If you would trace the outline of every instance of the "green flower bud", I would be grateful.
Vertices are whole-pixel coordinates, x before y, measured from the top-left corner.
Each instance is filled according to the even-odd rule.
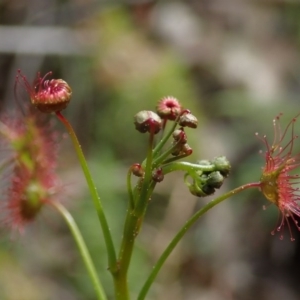
[[[217,189],[221,187],[224,181],[224,176],[218,171],[217,171],[210,173],[208,176],[207,182],[206,182],[208,186],[215,188],[217,188]]]
[[[213,195],[215,192],[215,188],[211,186],[207,185],[204,185],[202,188],[202,190],[205,195],[201,197],[203,197]]]
[[[211,163],[215,165],[215,169],[221,172],[222,175],[226,177],[228,176],[230,171],[231,167],[230,163],[225,156],[219,156],[221,157],[216,157]]]
[[[203,191],[203,190],[198,187],[200,186],[189,184],[191,185],[188,185],[189,190],[192,195],[199,197],[204,197],[208,195]]]

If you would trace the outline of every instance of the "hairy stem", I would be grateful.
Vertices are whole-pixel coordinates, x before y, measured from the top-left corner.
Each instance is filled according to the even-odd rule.
[[[133,196],[134,208],[130,202],[129,204],[125,222],[123,236],[122,240],[119,254],[118,259],[118,271],[115,275],[115,280],[116,300],[125,300],[130,299],[128,290],[127,277],[129,267],[132,255],[135,239],[139,232],[139,230],[143,221],[143,215],[148,204],[149,188],[151,182],[153,150],[154,129],[149,131],[150,132],[147,156],[144,177],[139,180],[134,190],[133,194],[128,195],[131,197]]]

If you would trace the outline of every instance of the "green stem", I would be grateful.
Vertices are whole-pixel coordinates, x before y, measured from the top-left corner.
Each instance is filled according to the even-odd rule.
[[[170,158],[162,162],[162,164],[168,164],[172,162],[176,161],[191,155],[191,153],[187,153],[173,157]]]
[[[172,126],[165,136],[163,136],[163,137],[160,141],[156,146],[154,150],[153,151],[153,155],[154,157],[158,154],[165,144],[170,137],[173,133],[178,123],[179,117],[178,118],[176,121],[174,121]]]
[[[76,135],[71,125],[68,121],[60,112],[56,112],[57,117],[63,124],[66,128],[70,136],[77,154],[84,174],[92,197],[96,211],[100,222],[104,237],[108,254],[108,261],[109,269],[112,274],[116,271],[116,254],[108,224],[102,206],[101,201],[91,175],[86,161],[80,145]]]
[[[218,169],[213,165],[205,165],[197,164],[186,162],[172,162],[162,166],[163,174],[166,174],[175,171],[179,171],[179,170],[188,172],[189,173],[199,171],[208,172],[212,172]]]
[[[153,144],[154,134],[153,130],[150,132],[148,149],[146,162],[145,171],[144,177],[142,182],[141,189],[137,184],[137,188],[135,190],[135,197],[137,193],[139,195],[136,200],[136,209],[138,214],[139,214],[143,211],[145,206],[147,203],[148,199],[147,197],[148,187],[150,183],[152,174],[152,170],[153,150],[152,148]]]
[[[119,269],[114,278],[115,292],[116,300],[125,300],[130,299],[128,288],[127,276],[133,249],[135,240],[137,233],[136,233],[139,222],[139,218],[129,206],[127,213],[124,227],[124,231],[119,255],[118,260]]]
[[[124,281],[124,276],[120,276],[117,274],[114,278],[115,297],[115,300],[128,300],[130,299],[126,277]]]
[[[147,294],[158,273],[165,262],[178,243],[182,238],[191,226],[205,213],[216,205],[228,198],[246,189],[260,186],[260,182],[256,183],[251,183],[243,185],[221,196],[216,198],[207,204],[194,214],[185,224],[179,231],[164,251],[153,268],[148,278],[142,288],[137,299],[139,300],[143,300]]]
[[[171,154],[176,150],[177,150],[179,145],[180,145],[180,141],[178,141],[178,142],[170,147],[160,155],[153,160],[153,168],[155,168],[159,165],[164,162],[165,164],[164,160]],[[177,156],[172,158],[174,159],[172,160],[178,160],[182,157]],[[188,155],[183,155],[186,156]]]
[[[94,287],[98,300],[107,300],[106,296],[102,286],[100,282],[94,265],[90,255],[88,249],[78,228],[72,216],[64,206],[58,202],[50,202],[53,207],[60,213],[66,222],[72,234],[81,255],[86,268]]]
[[[152,149],[154,137],[154,130],[150,130],[149,142],[145,170],[144,177],[139,180],[134,190],[133,194],[134,204],[134,208],[131,207],[130,202],[128,209],[125,222],[123,236],[122,240],[119,254],[118,259],[118,264],[119,268],[115,275],[114,279],[116,295],[116,300],[125,300],[130,299],[128,290],[127,277],[129,267],[132,255],[135,239],[138,234],[140,228],[143,220],[143,215],[148,202],[148,198],[149,186],[151,182],[153,150]]]

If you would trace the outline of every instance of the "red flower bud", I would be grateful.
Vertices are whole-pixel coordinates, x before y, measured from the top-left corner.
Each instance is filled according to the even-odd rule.
[[[19,70],[19,75],[23,81],[25,88],[29,95],[31,100],[31,103],[41,111],[41,112],[48,113],[56,112],[65,109],[70,101],[72,93],[70,86],[64,80],[60,79],[56,79],[46,80],[47,76],[52,74],[51,72],[47,73],[44,77],[40,77],[40,74],[38,73],[34,86],[31,86],[24,75],[23,76]],[[19,78],[17,76],[17,81]]]
[[[161,118],[155,113],[151,111],[149,111],[143,110],[145,111],[141,111],[134,116],[134,123],[137,130],[142,133],[148,132],[152,132],[155,134],[157,133],[161,130],[162,124]]]
[[[175,120],[182,110],[182,108],[178,100],[175,98],[171,96],[168,96],[163,98],[159,101],[156,109],[159,116],[164,119]]]
[[[187,141],[187,136],[183,129],[184,128],[179,128],[181,129],[176,129],[173,133],[173,137],[176,142],[180,142],[180,144],[185,144]]]
[[[154,169],[152,173],[152,178],[155,182],[159,182],[163,181],[164,177],[164,175],[161,168],[156,168],[158,169]]]
[[[138,177],[143,177],[145,172],[141,165],[137,163],[136,163],[131,166],[131,170],[132,174],[133,174]]]

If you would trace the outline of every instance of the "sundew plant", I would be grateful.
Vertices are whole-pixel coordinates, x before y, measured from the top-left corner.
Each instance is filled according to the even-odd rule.
[[[104,200],[98,193],[79,141],[70,123],[62,112],[71,104],[72,89],[63,79],[49,79],[52,75],[51,71],[42,77],[39,73],[32,86],[20,71],[17,72],[15,90],[23,89],[29,97],[25,102],[17,99],[15,111],[3,115],[0,124],[1,144],[9,149],[9,155],[1,161],[1,170],[10,169],[11,173],[7,180],[6,190],[2,192],[4,198],[1,204],[1,223],[7,228],[22,233],[29,223],[33,223],[43,208],[52,207],[60,214],[65,221],[78,248],[95,294],[95,299],[106,300],[108,297],[80,230],[67,208],[61,203],[58,195],[62,185],[56,170],[59,138],[53,129],[53,121],[57,118],[64,126],[72,142],[84,175],[99,222],[99,227],[92,229],[100,231],[99,238],[104,238],[108,263],[101,267],[110,273],[114,288],[114,299],[119,300],[133,299],[128,283],[128,278],[135,242],[139,237],[151,198],[157,184],[172,172],[182,172],[183,181],[190,193],[196,197],[204,197],[212,195],[219,189],[230,174],[231,168],[230,162],[222,155],[212,158],[194,158],[195,163],[186,162],[185,158],[194,154],[188,143],[188,132],[198,127],[197,117],[173,96],[162,97],[153,111],[145,107],[133,117],[132,134],[144,134],[147,148],[143,161],[136,162],[129,166],[124,178],[128,194],[128,203],[119,250],[115,246],[103,205]],[[274,135],[272,139],[256,134],[266,149],[261,153],[264,159],[264,165],[257,181],[246,183],[213,199],[204,205],[190,217],[169,243],[153,267],[135,299],[141,300],[145,299],[160,270],[178,243],[189,229],[207,212],[221,202],[251,188],[259,190],[270,203],[276,205],[280,214],[279,222],[271,233],[279,232],[279,238],[283,240],[283,227],[288,226],[291,242],[295,239],[290,228],[293,224],[300,230],[296,216],[300,216],[299,199],[299,176],[296,171],[300,164],[300,154],[292,151],[298,138],[295,132],[296,116],[283,128],[280,123],[281,114],[273,119]]]

